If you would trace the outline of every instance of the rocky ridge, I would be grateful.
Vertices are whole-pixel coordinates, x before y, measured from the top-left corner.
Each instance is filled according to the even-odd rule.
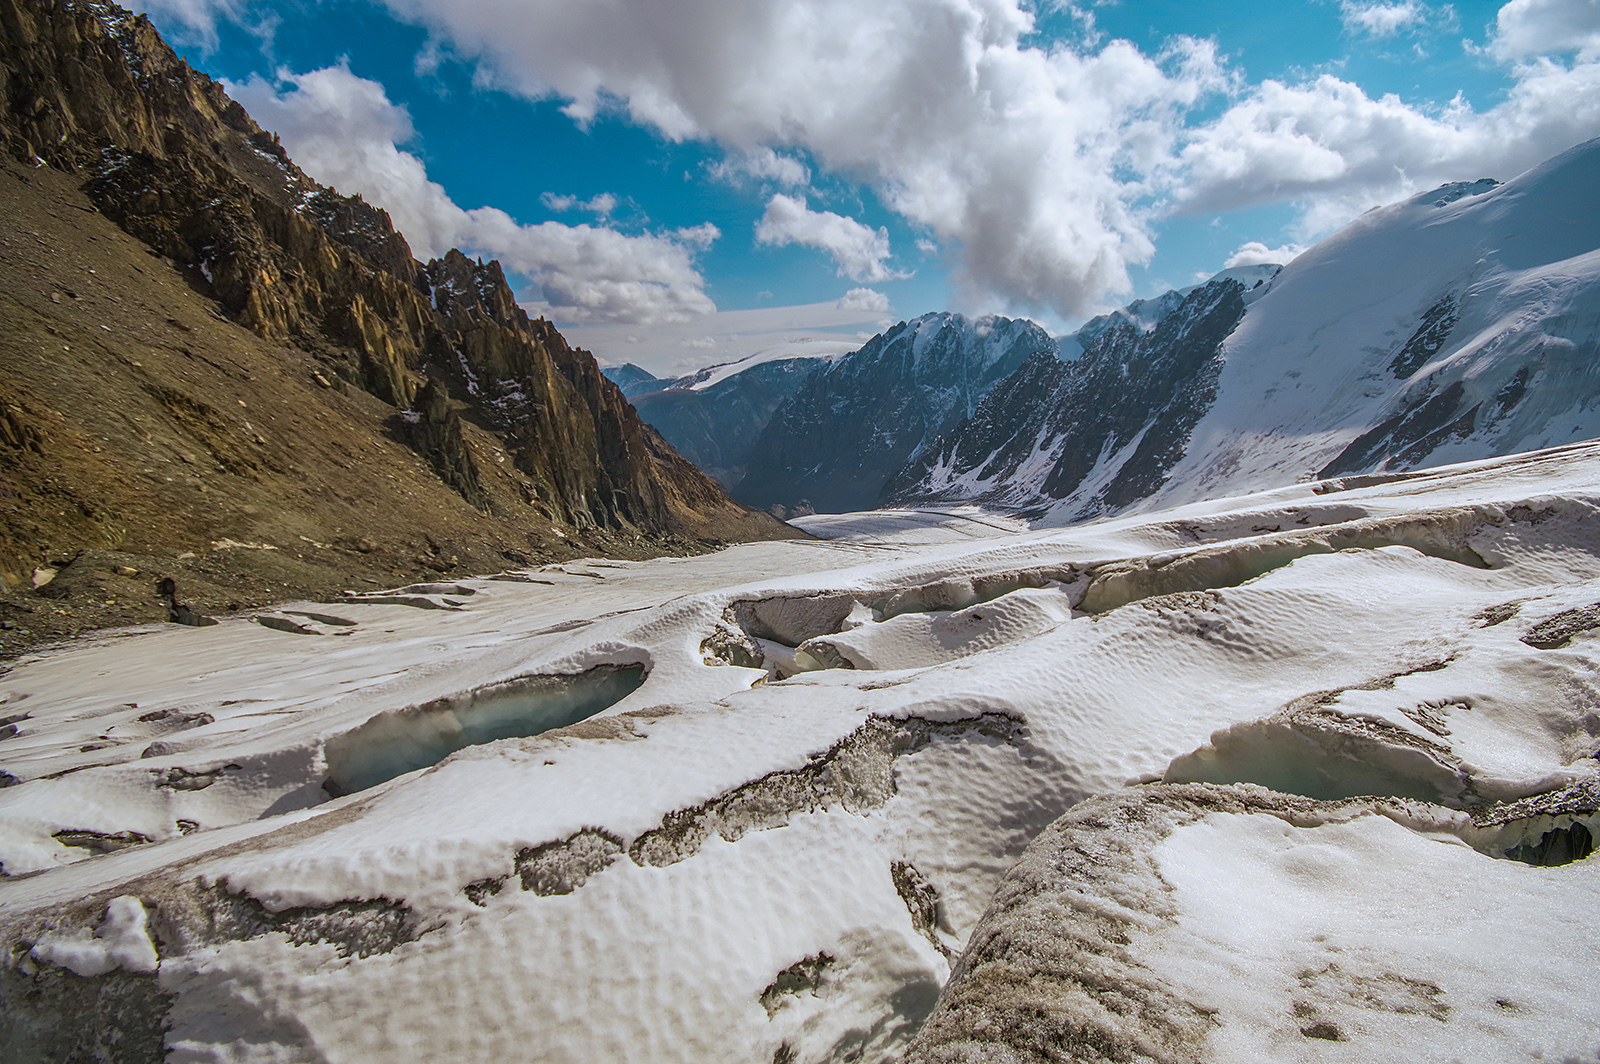
[[[1214,401],[1223,342],[1245,314],[1248,292],[1240,280],[1223,276],[1168,302],[1150,329],[1135,313],[1097,318],[1082,357],[1067,363],[1052,351],[1040,351],[986,395],[970,418],[899,471],[886,489],[887,498],[903,505],[973,493],[988,504],[1028,506],[1040,497],[1075,500],[1074,520],[1125,508],[1156,490],[1182,454],[1193,425]]]
[[[736,497],[752,506],[792,505],[805,498],[820,512],[846,512],[879,506],[887,482],[906,462],[915,458],[931,441],[966,418],[988,390],[1039,351],[1053,351],[1056,345],[1040,327],[1026,320],[991,317],[969,320],[959,314],[935,313],[896,325],[814,376],[777,409],[752,449],[746,475],[733,490]]]
[[[8,649],[80,626],[160,618],[146,566],[171,569],[208,609],[328,590],[362,578],[377,584],[429,570],[446,571],[576,553],[644,553],[693,542],[794,534],[733,502],[644,425],[587,353],[572,349],[548,322],[527,318],[498,268],[455,253],[419,264],[382,210],[312,182],[217,84],[179,59],[143,17],[91,0],[37,4],[0,0],[0,131],[7,229],[2,448],[9,458],[0,513],[0,571],[9,592],[0,641]],[[110,588],[114,568],[139,572],[112,595],[120,608],[76,621],[53,613],[85,595],[40,604],[28,590],[91,551],[118,553],[147,561],[99,568],[90,583]],[[269,573],[240,559],[270,556],[308,555]],[[216,542],[259,544],[223,564]]]
[[[697,389],[687,385],[694,377],[661,383],[666,386],[634,394],[633,401],[641,417],[667,439],[674,448],[729,489],[743,480],[757,440],[781,405],[829,365],[825,358],[803,357],[762,362]]]

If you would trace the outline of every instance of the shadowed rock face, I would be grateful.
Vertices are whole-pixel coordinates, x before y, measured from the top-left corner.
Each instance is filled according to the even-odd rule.
[[[1222,344],[1245,314],[1244,285],[1226,277],[1194,289],[1148,331],[1126,318],[1114,318],[1093,337],[1080,360],[1064,363],[1050,353],[1039,353],[990,392],[970,418],[906,465],[887,486],[886,499],[899,503],[974,499],[1012,505],[1031,505],[1083,495],[1076,514],[1085,517],[1126,507],[1159,488],[1186,449],[1190,432],[1215,400]],[[1046,474],[1019,475],[1024,463],[1036,464],[1042,454],[1048,462]],[[1088,484],[1092,474],[1102,482]]]
[[[0,462],[16,469],[17,508],[0,516],[0,573],[12,588],[53,557],[109,546],[176,555],[219,538],[278,543],[284,531],[248,527],[270,513],[301,542],[404,540],[442,558],[476,556],[474,537],[496,552],[561,549],[574,535],[598,540],[743,539],[790,533],[732,501],[644,424],[587,352],[571,348],[553,326],[520,310],[497,263],[476,263],[457,252],[419,264],[383,210],[312,182],[217,83],[186,66],[143,18],[96,0],[41,3],[0,0],[0,158],[4,159],[5,228],[28,241],[8,247],[3,315],[14,326],[0,350]],[[315,581],[278,580],[277,597],[320,589]],[[181,460],[183,477],[157,467],[171,456]],[[313,465],[337,466],[324,481]],[[429,466],[435,482],[414,481]]]
[[[752,450],[746,475],[733,490],[737,498],[753,506],[792,505],[805,498],[821,513],[874,508],[884,500],[885,486],[899,469],[937,437],[965,419],[986,393],[1037,351],[1054,351],[1054,342],[1034,323],[991,317],[970,322],[960,315],[940,313],[901,323],[814,376],[777,410]]]
[[[782,404],[828,367],[828,360],[813,358],[794,358],[758,364],[701,390],[678,387],[635,393],[632,400],[642,419],[659,431],[676,450],[725,486],[733,486],[744,476],[758,438]]]

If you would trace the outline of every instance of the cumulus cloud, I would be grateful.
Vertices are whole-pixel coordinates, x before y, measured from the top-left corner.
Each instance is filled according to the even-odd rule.
[[[812,211],[804,198],[777,194],[770,199],[764,214],[755,229],[758,243],[777,245],[799,244],[824,250],[834,259],[838,274],[859,282],[874,283],[909,276],[892,270],[884,264],[891,254],[890,242],[886,228],[874,230],[854,219],[829,211]]]
[[[1600,131],[1600,63],[1566,65],[1543,59],[1524,65],[1506,100],[1487,111],[1476,112],[1460,99],[1438,114],[1418,110],[1391,94],[1374,99],[1354,84],[1327,74],[1298,86],[1267,80],[1208,125],[1191,133],[1180,154],[1183,169],[1176,198],[1184,210],[1215,212],[1272,202],[1297,201],[1303,205],[1300,234],[1316,236],[1368,209],[1450,181],[1489,176],[1508,178]]]
[[[613,108],[671,138],[714,141],[730,152],[729,166],[774,167],[773,181],[799,176],[775,160],[801,152],[820,169],[871,184],[885,203],[957,255],[957,282],[972,292],[1018,306],[1050,307],[1067,314],[1092,310],[1106,292],[1129,291],[1128,266],[1152,255],[1148,220],[1137,205],[1153,192],[1147,176],[1172,150],[1188,107],[1230,83],[1210,44],[1186,39],[1151,57],[1126,42],[1110,42],[1092,52],[1069,46],[1033,47],[1024,42],[1035,28],[1031,4],[1004,0],[680,0],[385,0],[395,14],[425,26],[454,50],[493,72],[494,83],[534,98],[563,98],[569,115],[583,122]]]
[[[1276,248],[1270,247],[1261,241],[1251,241],[1243,244],[1224,262],[1224,269],[1230,269],[1236,267],[1266,264],[1287,264],[1306,250],[1305,246],[1297,244],[1287,244]]]
[[[1499,58],[1509,61],[1523,60],[1533,57],[1577,53],[1583,58],[1592,60],[1600,56],[1600,5],[1592,0],[1512,0],[1499,10],[1490,49]]]
[[[857,310],[869,313],[886,314],[890,309],[890,302],[886,295],[870,288],[861,287],[849,290],[835,305],[842,310]]]
[[[737,184],[744,180],[770,180],[786,187],[804,187],[810,182],[811,170],[797,159],[777,152],[770,148],[762,147],[754,150],[737,152],[725,159],[713,164],[708,170],[713,178],[732,184]]]
[[[164,25],[181,27],[181,35],[198,43],[208,52],[214,49],[218,44],[217,25],[222,20],[243,24],[243,3],[239,0],[129,0],[127,5],[133,12],[146,14],[162,21]],[[267,34],[275,21],[270,19],[259,24]]]
[[[1129,292],[1129,266],[1149,262],[1153,231],[1167,211],[1222,211],[1282,202],[1300,205],[1299,240],[1318,234],[1368,208],[1446,181],[1481,176],[1508,176],[1600,131],[1600,27],[1594,0],[1511,0],[1500,12],[1486,54],[1506,64],[1514,82],[1505,99],[1481,111],[1462,98],[1447,107],[1368,94],[1333,76],[1247,85],[1207,41],[1178,37],[1154,55],[1095,33],[1092,17],[1079,11],[1077,38],[1039,45],[1028,0],[382,0],[398,16],[423,26],[452,54],[478,63],[479,84],[539,99],[558,98],[579,123],[611,111],[671,138],[713,142],[727,152],[721,177],[778,182],[793,206],[815,170],[868,183],[884,204],[950,253],[967,301],[1079,316]],[[813,215],[779,203],[769,233],[827,248],[846,276],[873,282],[887,259],[840,215],[828,236]],[[1341,8],[1353,31],[1378,36],[1440,27],[1450,8],[1417,0],[1343,0]]]
[[[665,234],[628,235],[606,226],[519,223],[503,211],[492,207],[462,209],[427,174],[421,159],[399,148],[415,136],[407,111],[389,100],[382,84],[356,76],[343,65],[298,74],[279,70],[276,85],[258,77],[226,88],[263,126],[277,132],[291,155],[314,178],[347,194],[358,194],[386,210],[417,253],[432,258],[455,246],[500,258],[505,266],[535,281],[551,315],[564,320],[646,322],[679,321],[715,310],[693,261],[693,251],[705,249],[721,234],[710,224]],[[582,204],[573,197],[552,197],[553,210],[579,207],[604,216],[617,205],[614,196],[602,195]]]
[[[1364,33],[1379,38],[1393,36],[1402,31],[1422,24],[1426,19],[1425,9],[1413,0],[1403,0],[1397,2],[1364,2],[1360,0],[1341,0],[1341,15],[1346,29]]]

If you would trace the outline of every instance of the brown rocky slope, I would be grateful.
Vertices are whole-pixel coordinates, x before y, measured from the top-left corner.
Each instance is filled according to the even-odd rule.
[[[382,211],[313,183],[219,86],[176,57],[145,19],[93,0],[0,0],[0,524],[0,656],[77,630],[166,618],[155,581],[174,576],[180,597],[203,612],[584,554],[640,556],[737,540],[801,534],[734,502],[644,425],[592,358],[517,306],[497,263],[478,263],[457,252],[420,264]]]

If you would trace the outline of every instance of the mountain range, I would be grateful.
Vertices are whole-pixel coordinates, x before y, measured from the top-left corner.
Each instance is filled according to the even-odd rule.
[[[1169,505],[1309,479],[1392,472],[1549,446],[1599,435],[1600,218],[1592,208],[1592,191],[1600,181],[1600,141],[1589,141],[1504,184],[1487,179],[1444,186],[1367,214],[1303,254],[1258,289],[1214,282],[1187,295],[1177,312],[1150,328],[1120,323],[1093,337],[1076,363],[1036,360],[1020,376],[995,389],[972,418],[900,474],[888,496],[899,503],[972,501],[1018,509],[1051,523]]]
[[[1600,218],[1589,203],[1600,180],[1600,140],[1586,142],[1503,184],[1490,178],[1447,185],[1366,214],[1285,266],[1244,266],[1091,320],[1071,335],[1051,341],[1031,323],[992,319],[996,333],[973,346],[984,326],[942,313],[903,323],[801,382],[762,428],[733,494],[756,507],[807,498],[822,511],[978,503],[1053,525],[1333,476],[1383,474],[1549,446],[1600,435],[1600,383],[1595,369],[1600,333]],[[941,353],[927,365],[914,356],[932,342]]]

